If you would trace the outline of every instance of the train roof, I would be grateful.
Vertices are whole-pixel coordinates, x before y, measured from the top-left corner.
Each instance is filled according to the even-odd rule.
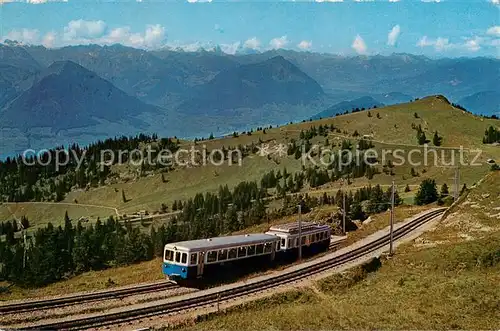
[[[213,249],[243,245],[248,245],[252,244],[261,243],[271,242],[279,240],[278,236],[263,234],[253,234],[239,235],[193,240],[171,243],[167,244],[165,248],[192,250]]]
[[[277,225],[270,227],[269,231],[279,232],[292,233],[298,233],[299,227],[299,222],[291,222],[293,223],[289,223]],[[316,229],[330,228],[326,225],[320,225],[314,222],[301,222],[301,229],[302,231],[306,231]]]

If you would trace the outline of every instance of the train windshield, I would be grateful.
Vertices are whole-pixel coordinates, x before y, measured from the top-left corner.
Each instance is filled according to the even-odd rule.
[[[166,261],[173,261],[174,252],[171,250],[165,250],[165,254],[164,259]]]

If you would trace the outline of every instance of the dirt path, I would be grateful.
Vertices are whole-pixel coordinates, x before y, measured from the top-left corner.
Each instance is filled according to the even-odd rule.
[[[64,202],[2,202],[4,203],[0,203],[0,205],[6,205],[9,211],[15,217],[14,213],[12,213],[10,207],[8,206],[16,206],[20,204],[30,204],[37,205],[35,204],[44,205],[57,205],[76,206],[85,207],[100,208],[112,210],[114,211],[117,217],[121,216],[117,208],[113,207],[99,205],[87,204],[72,203]]]

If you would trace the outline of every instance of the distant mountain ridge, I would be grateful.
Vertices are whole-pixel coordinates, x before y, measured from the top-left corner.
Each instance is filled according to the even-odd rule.
[[[459,100],[458,103],[469,111],[473,112],[477,114],[481,114],[490,116],[492,115],[496,115],[500,117],[500,91],[482,91],[466,97]]]
[[[228,110],[238,108],[253,108],[260,107],[266,104],[308,104],[325,95],[320,85],[296,66],[280,55],[264,61],[252,64],[241,65],[221,72],[210,81],[194,89],[193,98],[180,106],[180,110],[192,113],[214,110]]]
[[[0,45],[0,129],[9,131],[15,142],[4,138],[0,148],[7,152],[49,139],[52,145],[71,129],[71,136],[65,136],[66,140],[77,141],[84,135],[89,139],[97,135],[101,138],[151,129],[161,135],[175,134],[180,137],[190,137],[249,129],[258,126],[304,120],[324,111],[323,117],[355,108],[366,108],[382,104],[388,105],[404,102],[427,95],[440,94],[476,113],[491,114],[498,111],[498,82],[500,78],[500,60],[491,58],[430,59],[424,56],[405,54],[348,57],[336,55],[278,49],[260,53],[242,49],[234,55],[225,54],[217,47],[212,51],[189,52],[166,49],[151,51],[118,45],[105,46],[93,45],[70,46],[57,49],[48,49],[42,46],[24,46],[10,42]]]
[[[313,116],[312,119],[318,119],[331,117],[337,114],[341,114],[347,111],[351,111],[355,109],[368,109],[376,107],[380,107],[385,106],[373,98],[369,96],[365,96],[367,97],[363,97],[349,101],[344,101],[334,105],[328,108]]]
[[[93,125],[100,119],[114,122],[127,121],[134,125],[145,126],[144,122],[138,119],[137,115],[146,112],[155,113],[159,111],[156,107],[143,103],[135,98],[128,95],[94,73],[71,61],[59,61],[52,64],[37,77],[32,86],[7,105],[0,115],[0,119],[3,127],[11,127],[25,130],[36,127],[49,127],[56,131]]]

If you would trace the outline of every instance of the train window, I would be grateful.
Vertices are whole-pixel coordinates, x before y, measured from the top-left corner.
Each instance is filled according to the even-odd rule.
[[[315,240],[318,241],[320,240],[320,233],[316,233],[315,236]]]
[[[256,246],[256,254],[262,254],[264,249],[264,245],[263,244],[259,244],[257,245]]]
[[[190,264],[197,264],[197,260],[198,254],[196,253],[191,253],[190,258]]]
[[[176,252],[175,258],[175,262],[181,263],[180,262],[181,254],[180,252]]]
[[[252,246],[248,246],[248,256],[253,255],[255,255],[255,245],[250,245]]]
[[[247,254],[247,247],[245,246],[243,247],[239,247],[238,250],[238,257],[245,257]]]
[[[229,248],[228,259],[233,259],[237,257],[237,249],[235,248],[231,248],[230,250]]]
[[[264,252],[267,253],[273,252],[272,251],[272,243],[265,243],[264,246]]]
[[[207,255],[207,261],[208,263],[213,262],[215,262],[217,259],[217,251],[209,251]]]
[[[285,246],[286,240],[287,239],[283,238],[281,240],[281,246]]]
[[[169,250],[166,250],[165,253],[165,260],[168,261],[173,261],[173,251]]]
[[[301,241],[302,245],[305,245],[306,239],[305,235],[304,237],[303,235],[301,239],[303,239]]]
[[[276,244],[276,251],[279,251],[281,248],[281,243],[279,240]]]
[[[182,253],[182,256],[181,263],[186,264],[187,262],[187,253]]]
[[[294,246],[297,247],[299,246],[298,236],[296,239],[295,237],[295,242]]]
[[[227,258],[227,250],[225,249],[221,249],[223,250],[219,250],[218,256],[218,260],[220,261],[222,260],[226,260]]]
[[[291,248],[292,246],[292,244],[291,239],[288,239],[288,248]]]

